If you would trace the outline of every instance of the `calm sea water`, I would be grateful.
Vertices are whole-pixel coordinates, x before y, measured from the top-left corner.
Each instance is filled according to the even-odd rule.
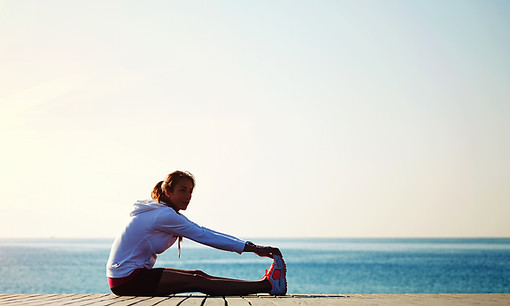
[[[287,263],[289,293],[504,293],[510,293],[510,239],[273,239],[253,239],[256,243],[279,246]],[[105,275],[105,266],[112,240],[72,240],[54,239],[22,240],[0,239],[0,293],[109,293]],[[208,248],[185,240],[182,246],[182,256],[178,259],[177,250],[173,247],[159,257],[156,266],[186,269],[200,269],[212,275],[254,280],[260,279],[271,263],[271,259],[258,257],[252,253],[240,255]]]

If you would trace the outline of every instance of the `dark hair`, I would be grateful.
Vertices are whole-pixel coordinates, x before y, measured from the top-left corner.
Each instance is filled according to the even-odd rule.
[[[183,180],[189,180],[195,187],[195,180],[193,176],[190,172],[174,171],[168,175],[164,181],[161,181],[156,184],[151,193],[151,198],[159,203],[164,202],[171,205],[171,202],[166,196],[164,192],[165,189],[173,193],[175,186]]]

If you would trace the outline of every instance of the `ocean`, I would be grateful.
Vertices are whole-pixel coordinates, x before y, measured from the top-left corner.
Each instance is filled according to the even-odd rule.
[[[255,243],[276,246],[281,249],[287,264],[288,293],[312,293],[335,294],[378,293],[510,293],[510,239],[499,238],[467,239],[252,239]],[[105,276],[105,265],[113,239],[0,239],[0,293],[110,293]],[[213,275],[251,280],[259,280],[270,265],[272,259],[259,257],[253,253],[237,254],[205,247],[185,239],[182,245],[182,253],[180,259],[175,245],[157,258],[156,267],[168,267],[184,269],[199,269]]]

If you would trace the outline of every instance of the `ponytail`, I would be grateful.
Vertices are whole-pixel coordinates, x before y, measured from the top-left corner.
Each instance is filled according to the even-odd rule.
[[[165,197],[164,193],[162,189],[162,184],[163,186],[164,181],[161,181],[156,184],[151,193],[151,198],[157,202],[160,203],[163,197]]]

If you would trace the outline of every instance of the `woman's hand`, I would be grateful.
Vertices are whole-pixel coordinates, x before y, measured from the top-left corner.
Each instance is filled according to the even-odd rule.
[[[244,249],[244,252],[253,252],[262,257],[268,257],[273,258],[273,255],[277,255],[282,256],[281,251],[277,248],[268,246],[264,246],[256,245],[251,242],[247,242]]]

